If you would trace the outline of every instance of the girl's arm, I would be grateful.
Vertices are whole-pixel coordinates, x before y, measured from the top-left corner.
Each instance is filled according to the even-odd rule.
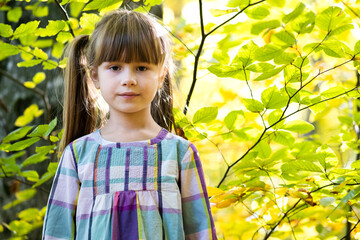
[[[184,227],[186,239],[207,240],[212,240],[217,239],[209,201],[202,167],[196,147],[191,143],[186,153],[181,162],[180,170],[180,187],[182,199],[182,206]]]
[[[72,144],[70,144],[64,151],[62,156],[54,179],[52,188],[50,193],[45,217],[43,227],[43,240],[58,239],[75,239],[75,223],[74,218],[77,201],[77,197],[79,190],[80,183],[77,172],[77,165],[72,149]]]

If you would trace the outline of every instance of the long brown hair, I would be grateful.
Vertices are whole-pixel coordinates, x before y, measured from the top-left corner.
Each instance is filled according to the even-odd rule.
[[[65,146],[77,138],[90,133],[103,124],[106,114],[102,109],[97,106],[98,93],[90,77],[89,72],[89,68],[96,68],[104,62],[120,61],[125,63],[136,62],[145,62],[153,64],[160,64],[167,70],[162,87],[156,95],[151,104],[151,114],[155,121],[162,127],[170,131],[175,127],[173,113],[173,107],[172,86],[171,82],[173,69],[173,63],[171,55],[171,43],[170,38],[165,28],[159,24],[154,17],[140,13],[126,10],[116,10],[104,16],[96,26],[94,31],[91,36],[83,35],[77,37],[68,45],[64,56],[68,58],[65,73],[65,85],[64,102],[63,121],[64,131],[60,146],[61,152]]]

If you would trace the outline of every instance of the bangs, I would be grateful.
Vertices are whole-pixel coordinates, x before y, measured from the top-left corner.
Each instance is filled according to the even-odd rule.
[[[130,16],[127,14],[114,17],[103,26],[102,33],[97,42],[98,43],[95,49],[95,56],[97,66],[104,62],[113,62],[118,61],[127,63],[134,62],[143,62],[153,64],[163,64],[165,60],[166,47],[163,38],[157,34],[158,30],[154,29],[154,24],[139,14],[134,14]]]

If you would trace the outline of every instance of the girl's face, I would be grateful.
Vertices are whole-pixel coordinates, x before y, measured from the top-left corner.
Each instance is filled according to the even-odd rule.
[[[153,64],[132,62],[131,63],[117,62],[104,62],[96,69],[91,70],[91,74],[96,88],[100,89],[102,95],[104,99],[108,104],[110,109],[110,115],[118,113],[135,113],[147,111],[150,111],[151,103],[158,89],[161,89],[164,73],[162,66]]]

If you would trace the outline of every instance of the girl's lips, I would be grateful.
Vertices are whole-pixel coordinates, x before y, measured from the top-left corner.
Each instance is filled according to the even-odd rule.
[[[136,97],[140,95],[140,94],[133,92],[125,92],[118,95],[126,99],[131,99]]]

